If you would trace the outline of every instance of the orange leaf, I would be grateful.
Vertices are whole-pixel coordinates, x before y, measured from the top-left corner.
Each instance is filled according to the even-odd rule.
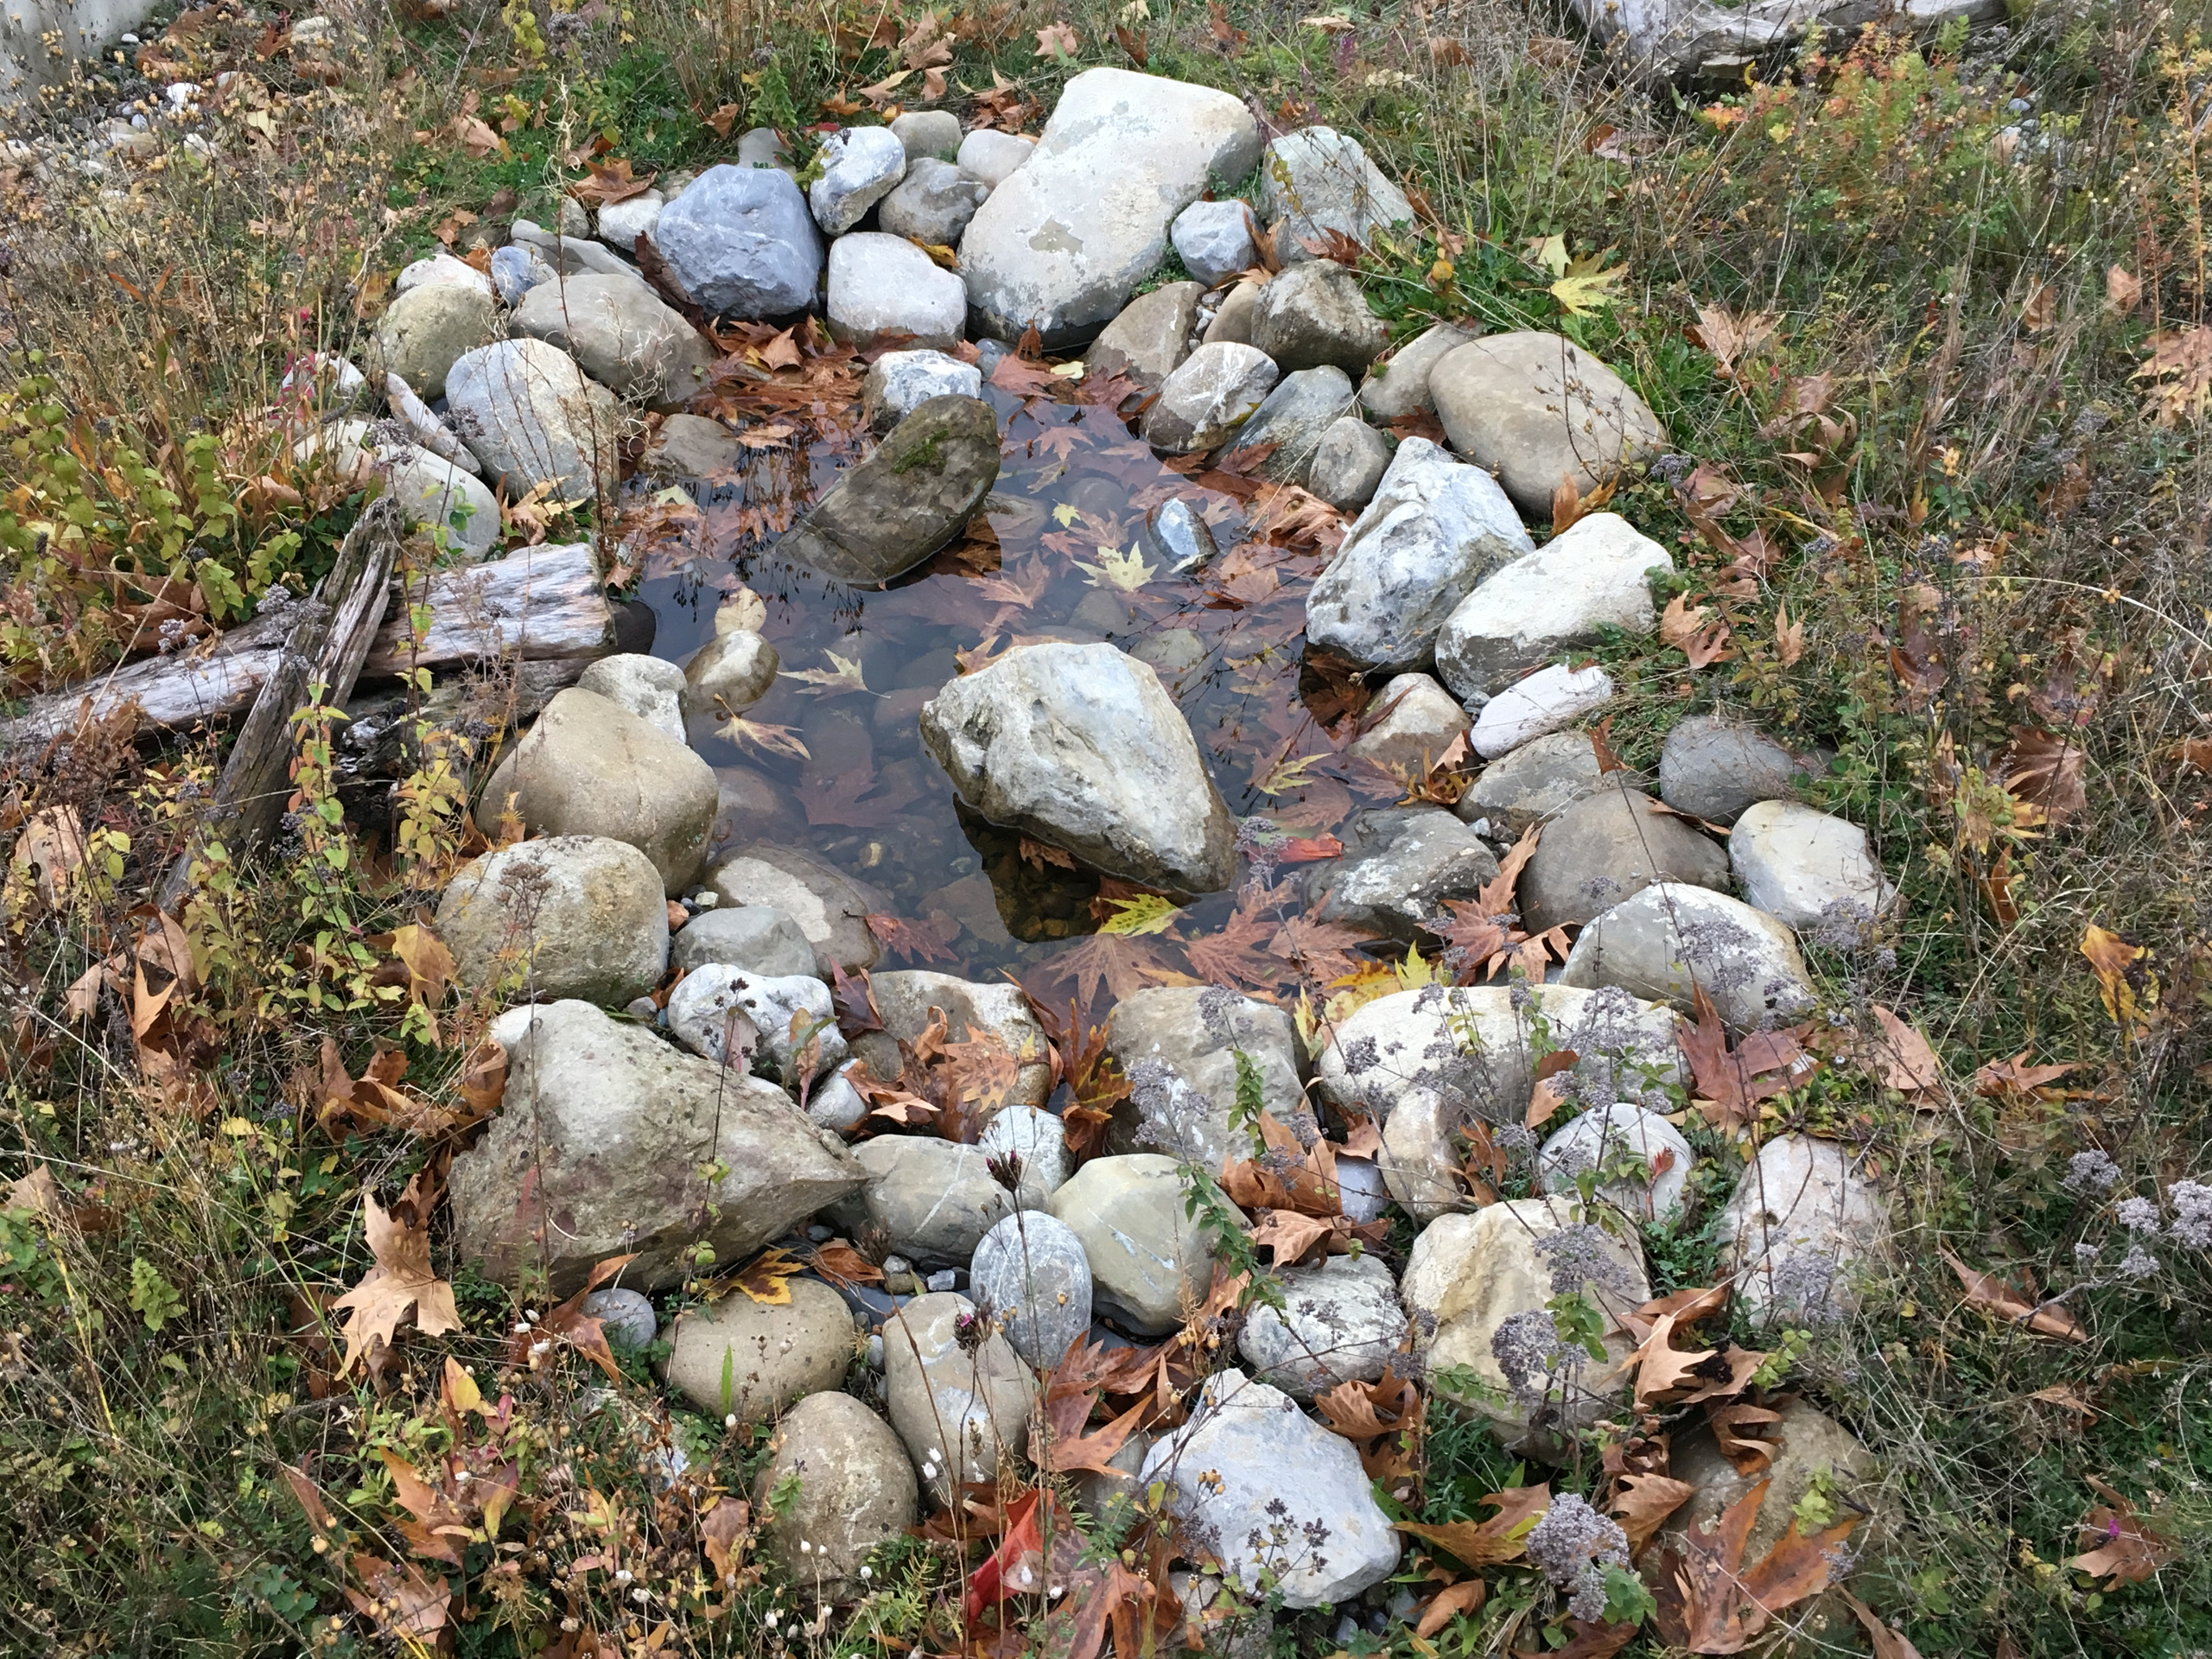
[[[1421,1611],[1415,1633],[1422,1638],[1433,1637],[1456,1616],[1478,1611],[1485,1599],[1486,1586],[1481,1579],[1471,1579],[1449,1586],[1433,1598]]]
[[[1611,1513],[1618,1518],[1628,1538],[1630,1552],[1639,1552],[1671,1514],[1697,1491],[1694,1484],[1656,1474],[1645,1473],[1625,1476],[1620,1482],[1610,1506]]]
[[[332,1303],[333,1308],[349,1310],[341,1331],[346,1344],[340,1375],[351,1370],[357,1361],[391,1344],[401,1322],[411,1314],[419,1331],[429,1337],[462,1329],[450,1283],[436,1277],[430,1267],[427,1219],[433,1197],[422,1192],[424,1176],[418,1172],[397,1205],[389,1212],[366,1194],[363,1198],[365,1233],[375,1263],[355,1287]]]

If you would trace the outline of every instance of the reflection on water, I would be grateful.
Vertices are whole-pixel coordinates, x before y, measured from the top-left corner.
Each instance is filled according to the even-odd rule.
[[[1108,640],[1153,664],[1190,721],[1213,778],[1234,814],[1263,813],[1298,836],[1334,828],[1354,804],[1331,740],[1300,696],[1305,592],[1325,559],[1309,498],[1254,493],[1254,485],[1211,474],[1216,489],[1167,469],[1109,409],[1024,398],[987,385],[1002,430],[1002,467],[985,512],[997,543],[967,537],[888,591],[849,589],[770,554],[756,496],[789,486],[792,457],[756,460],[739,486],[716,491],[680,544],[650,557],[640,592],[657,613],[656,654],[679,660],[711,637],[717,603],[742,581],[762,596],[782,670],[771,693],[745,715],[752,730],[737,740],[702,728],[692,737],[741,806],[732,839],[795,846],[879,890],[897,918],[935,925],[957,964],[934,964],[976,978],[1033,969],[1096,925],[1100,878],[958,808],[947,779],[920,744],[920,706],[958,671],[1020,643]],[[1143,536],[1147,512],[1179,498],[1205,518],[1220,552],[1184,571]],[[1191,939],[1224,926],[1236,899],[1228,893],[1196,900],[1178,919],[1174,938]],[[834,481],[836,460],[815,456],[814,491]]]

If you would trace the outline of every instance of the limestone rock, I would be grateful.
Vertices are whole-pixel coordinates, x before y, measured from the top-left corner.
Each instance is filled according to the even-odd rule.
[[[641,194],[600,207],[597,216],[597,232],[601,239],[626,254],[633,254],[638,238],[642,234],[650,237],[656,228],[666,199],[659,190],[649,188]]]
[[[532,836],[607,836],[635,847],[653,862],[671,897],[690,887],[698,873],[719,795],[713,773],[703,760],[665,733],[619,704],[573,687],[556,695],[531,731],[488,780],[484,798],[496,817],[512,791],[524,827]]]
[[[938,1502],[950,1502],[960,1484],[995,1480],[1002,1456],[1018,1457],[1026,1443],[1033,1385],[1029,1375],[1003,1337],[993,1332],[970,1346],[961,1342],[963,1323],[978,1317],[970,1300],[950,1292],[918,1296],[883,1322],[884,1372],[889,1419]]]
[[[1615,689],[1611,677],[1594,664],[1576,671],[1560,664],[1541,669],[1492,696],[1478,715],[1470,737],[1472,748],[1486,760],[1498,760],[1529,741],[1560,731],[1611,701]]]
[[[880,1078],[896,1077],[901,1066],[899,1042],[918,1043],[938,1011],[944,1015],[949,1041],[995,1042],[1014,1063],[1006,1102],[1042,1107],[1052,1090],[1048,1039],[1018,988],[1004,982],[974,982],[931,969],[874,973],[869,992],[884,1029],[855,1039],[855,1047]]]
[[[1278,368],[1266,354],[1250,345],[1207,342],[1182,360],[1160,385],[1157,397],[1142,418],[1143,438],[1157,450],[1173,454],[1209,450],[1225,442],[1260,408],[1278,379]]]
[[[1201,1302],[1211,1284],[1211,1258],[1204,1230],[1185,1210],[1176,1160],[1155,1154],[1093,1158],[1052,1196],[1051,1212],[1078,1235],[1093,1275],[1094,1307],[1135,1336],[1158,1338],[1180,1327],[1185,1301]]]
[[[1435,408],[1429,379],[1435,365],[1448,353],[1478,337],[1472,331],[1448,323],[1437,323],[1396,348],[1388,358],[1370,366],[1361,386],[1360,400],[1369,416],[1385,423]]]
[[[983,669],[946,684],[919,715],[924,744],[948,773],[961,800],[988,820],[1061,846],[1096,868],[1132,880],[1185,893],[1218,892],[1234,879],[1233,826],[1187,725],[1150,667],[1103,643],[1086,645],[1051,643],[1014,648]]]
[[[1494,480],[1479,469],[1454,461],[1439,445],[1413,437],[1401,443],[1370,503],[1354,523],[1338,554],[1312,587],[1306,608],[1308,641],[1367,667],[1402,670],[1423,666],[1445,622],[1467,593],[1492,570],[1533,549],[1526,531]]]
[[[1287,1607],[1299,1609],[1349,1602],[1395,1570],[1401,1549],[1351,1443],[1306,1416],[1283,1392],[1230,1367],[1206,1378],[1185,1424],[1156,1441],[1144,1463],[1141,1481],[1168,1483],[1167,1503],[1187,1536],[1201,1541],[1249,1594],[1257,1592],[1264,1572]],[[1309,1528],[1325,1541],[1317,1546],[1309,1541]]]
[[[645,1291],[676,1285],[696,1266],[691,1247],[704,1243],[718,1262],[734,1265],[862,1183],[867,1173],[836,1137],[811,1125],[780,1090],[683,1053],[644,1028],[618,1022],[587,1002],[570,1001],[518,1011],[494,1028],[510,1054],[504,1103],[484,1139],[454,1160],[449,1179],[456,1254],[501,1283],[545,1267],[555,1297],[581,1289],[593,1265],[611,1255],[637,1253],[624,1277]],[[698,1173],[702,1160],[715,1160],[726,1173],[710,1186]]]
[[[1703,988],[1726,1024],[1739,1032],[1791,1022],[1808,1012],[1817,1000],[1793,936],[1776,919],[1734,898],[1694,885],[1656,882],[1594,918],[1579,937],[1560,975],[1560,984],[1591,988],[1611,986],[1691,1012],[1694,988]]]
[[[474,289],[489,298],[495,293],[492,276],[440,248],[429,257],[411,262],[401,270],[393,283],[394,297],[405,295],[416,288],[442,283]]]
[[[1388,438],[1352,414],[1338,417],[1322,432],[1307,477],[1306,486],[1316,496],[1344,512],[1357,512],[1370,503],[1387,469],[1393,452]]]
[[[1626,1173],[1598,1184],[1596,1195],[1638,1223],[1669,1220],[1679,1212],[1689,1173],[1696,1160],[1688,1141],[1664,1116],[1629,1102],[1583,1112],[1553,1134],[1540,1150],[1539,1166],[1545,1192],[1573,1195],[1581,1174],[1641,1162],[1643,1173]]]
[[[1351,375],[1363,373],[1388,344],[1388,329],[1369,307],[1357,275],[1332,260],[1316,260],[1288,266],[1262,288],[1255,302],[1251,342],[1287,372],[1332,365]]]
[[[1067,83],[1032,156],[1000,181],[971,221],[961,247],[971,307],[986,331],[1012,340],[1033,322],[1047,346],[1066,345],[1086,335],[1117,312],[1136,283],[1160,264],[1173,219],[1216,179],[1230,183],[1249,172],[1259,154],[1258,130],[1241,100],[1227,92],[1120,70],[1090,69]]]
[[[969,1276],[976,1295],[999,1318],[999,1328],[1016,1353],[1030,1365],[1048,1372],[1065,1355],[1073,1341],[1089,1333],[1092,1308],[1092,1278],[1082,1243],[1071,1229],[1048,1213],[1035,1211],[1007,1216],[993,1225],[975,1248]]]
[[[1202,338],[1202,344],[1249,344],[1251,340],[1251,323],[1262,284],[1249,278],[1234,285],[1220,302],[1211,321],[1206,324]]]
[[[718,633],[685,662],[683,669],[684,687],[679,700],[686,721],[718,722],[744,712],[766,695],[773,683],[780,665],[779,652],[760,633],[749,629],[734,629]]]
[[[593,380],[655,408],[678,407],[702,389],[716,355],[697,331],[644,285],[631,278],[586,274],[543,283],[531,289],[513,313],[512,324],[519,334],[544,341],[569,353]]]
[[[1041,1108],[1016,1102],[996,1111],[983,1126],[976,1143],[988,1159],[1003,1160],[1010,1155],[1020,1161],[1020,1175],[1016,1198],[1019,1210],[1047,1211],[1052,1194],[1067,1180],[1069,1157],[1061,1120]]]
[[[683,671],[674,664],[646,654],[625,652],[594,660],[586,667],[577,682],[578,688],[613,701],[681,742],[685,736],[679,698],[685,683]]]
[[[1800,932],[1828,925],[1861,931],[1895,905],[1898,893],[1871,850],[1866,831],[1856,824],[1793,801],[1770,800],[1754,804],[1742,812],[1728,838],[1729,854],[1746,901]]]
[[[1147,391],[1160,387],[1187,358],[1203,284],[1193,281],[1166,283],[1130,301],[1107,325],[1085,356],[1086,368],[1092,373],[1123,375]]]
[[[674,965],[688,971],[713,964],[727,965],[766,979],[812,974],[817,970],[813,949],[793,917],[769,905],[747,905],[727,908],[719,906],[698,914],[673,936],[671,955]]]
[[[908,414],[872,454],[846,472],[831,489],[810,506],[777,545],[779,552],[838,581],[862,584],[888,582],[917,566],[958,534],[982,504],[997,475],[1001,451],[996,417],[989,404],[976,397],[947,396],[929,398]]]
[[[1205,288],[1214,287],[1230,276],[1256,265],[1260,260],[1252,236],[1253,222],[1249,207],[1238,200],[1195,201],[1177,215],[1171,226],[1170,238],[1174,251],[1194,278]]]
[[[862,410],[873,430],[886,433],[924,403],[942,395],[981,399],[982,378],[976,367],[934,349],[891,351],[879,357],[862,381]]]
[[[1469,716],[1434,679],[1425,674],[1409,673],[1395,676],[1376,694],[1363,719],[1375,721],[1348,746],[1345,752],[1395,772],[1418,776],[1434,766],[1470,728]]]
[[[1503,567],[1478,585],[1451,614],[1436,642],[1439,672],[1461,701],[1473,709],[1554,657],[1596,644],[1607,628],[1648,635],[1657,621],[1649,584],[1653,573],[1674,569],[1667,550],[1609,512],[1587,515],[1539,549]]]
[[[1378,1380],[1405,1338],[1408,1322],[1389,1268],[1373,1255],[1326,1256],[1317,1267],[1286,1268],[1278,1274],[1286,1312],[1259,1303],[1249,1311],[1238,1341],[1239,1353],[1255,1379],[1278,1387],[1302,1403],[1345,1381]]]
[[[1415,213],[1405,194],[1373,163],[1356,139],[1317,124],[1287,133],[1270,143],[1262,162],[1261,213],[1276,230],[1276,251],[1286,264],[1317,257],[1306,243],[1323,243],[1332,231],[1363,245],[1394,225],[1411,225]]]
[[[762,1522],[761,1550],[804,1594],[839,1605],[855,1599],[871,1587],[858,1573],[874,1548],[902,1535],[917,1518],[918,1493],[913,1466],[894,1429],[861,1401],[842,1392],[823,1391],[798,1401],[777,1425],[770,1457],[754,1481],[752,1510]],[[787,1491],[795,1478],[798,1494],[783,1510],[771,1505],[771,1494]]]
[[[746,452],[734,433],[719,420],[682,413],[668,416],[643,457],[644,470],[652,476],[664,480],[687,478],[707,479],[738,470],[744,463]]]
[[[968,132],[960,142],[955,159],[961,171],[982,184],[987,191],[995,190],[1013,172],[1026,165],[1036,152],[1038,140],[1026,136],[980,128]]]
[[[1589,1223],[1578,1233],[1606,1278],[1579,1287],[1602,1315],[1605,1361],[1587,1360],[1555,1382],[1541,1402],[1514,1395],[1492,1348],[1492,1339],[1506,1319],[1529,1313],[1546,1315],[1546,1303],[1565,1289],[1539,1245],[1574,1224],[1573,1205],[1562,1198],[1501,1201],[1473,1213],[1441,1216],[1416,1238],[1400,1287],[1407,1311],[1436,1321],[1422,1351],[1432,1378],[1443,1368],[1465,1364],[1497,1395],[1477,1395],[1460,1402],[1491,1420],[1504,1438],[1541,1444],[1601,1417],[1623,1392],[1618,1382],[1600,1382],[1637,1344],[1622,1318],[1651,1296],[1639,1245]]]
[[[944,160],[910,157],[905,177],[879,202],[878,220],[885,232],[932,245],[957,246],[976,212],[988,194],[988,187]]]
[[[1488,821],[1498,840],[1516,840],[1533,824],[1546,821],[1599,788],[1603,777],[1593,743],[1586,733],[1561,732],[1533,739],[1484,768],[1454,810],[1465,822]]]
[[[1218,1170],[1224,1159],[1249,1157],[1252,1150],[1249,1135],[1230,1128],[1230,1113],[1237,1098],[1236,1050],[1242,1050],[1260,1077],[1265,1109],[1286,1124],[1303,1109],[1294,1029],[1283,1010],[1243,997],[1198,987],[1154,987],[1135,991],[1116,1002],[1107,1026],[1107,1049],[1124,1075],[1140,1083],[1129,1097],[1116,1104],[1106,1144],[1116,1153],[1156,1152],[1192,1160],[1209,1171]],[[1158,1076],[1138,1069],[1148,1065],[1163,1069]]]
[[[889,910],[886,896],[796,849],[756,842],[741,846],[710,871],[707,879],[722,906],[769,906],[791,916],[813,948],[820,976],[826,979],[839,967],[849,972],[874,966],[881,950],[864,922],[868,913]]]
[[[1617,475],[1623,466],[1650,458],[1666,441],[1666,434],[1645,403],[1612,369],[1555,334],[1525,332],[1486,336],[1458,347],[1433,365],[1429,379],[1434,406],[1456,451],[1495,473],[1515,504],[1531,520],[1548,520],[1554,492],[1567,479],[1585,495]]]
[[[394,300],[377,322],[372,339],[370,359],[378,372],[397,374],[421,398],[431,403],[446,395],[448,376],[456,360],[493,339],[497,332],[493,297],[480,288],[448,283],[430,283],[411,289]]]
[[[847,1044],[837,1027],[828,986],[806,974],[771,978],[723,964],[708,964],[693,970],[670,993],[664,1015],[670,1032],[691,1052],[726,1065],[735,1062],[738,1051],[750,1050],[753,1070],[797,1092],[804,1073],[817,1077],[833,1071],[847,1058]]]
[[[460,983],[477,990],[514,982],[524,997],[547,1001],[573,998],[617,1007],[653,989],[665,972],[669,953],[668,920],[660,874],[641,852],[625,842],[594,836],[562,836],[499,848],[463,868],[448,885],[436,912],[435,931],[454,956]]]
[[[1264,444],[1274,448],[1251,468],[1268,478],[1303,486],[1308,480],[1325,433],[1332,428],[1354,399],[1351,383],[1340,369],[1325,365],[1285,375],[1239,431],[1225,461],[1232,469],[1245,470],[1253,452]]]
[[[1734,1268],[1736,1288],[1756,1326],[1833,1322],[1851,1313],[1859,1305],[1858,1275],[1878,1264],[1889,1248],[1888,1208],[1844,1146],[1795,1133],[1769,1139],[1744,1173],[1721,1219],[1717,1240]]]
[[[499,299],[510,307],[518,303],[531,288],[556,277],[557,270],[534,248],[524,244],[512,243],[494,251],[491,257],[491,277]]]
[[[493,550],[504,531],[498,500],[480,480],[459,466],[414,443],[376,441],[376,428],[365,420],[351,419],[326,423],[295,446],[294,455],[303,462],[325,456],[336,474],[364,486],[381,478],[385,493],[398,503],[410,526],[443,532],[448,551],[465,563],[480,563]]]
[[[865,349],[885,340],[908,336],[917,346],[943,350],[959,342],[965,327],[966,294],[959,276],[939,267],[927,253],[904,237],[880,232],[855,232],[839,237],[832,245],[829,255],[826,313],[832,338]]]
[[[801,1397],[841,1388],[855,1348],[853,1320],[837,1291],[819,1280],[797,1275],[786,1281],[791,1300],[784,1305],[762,1304],[739,1290],[709,1306],[689,1310],[674,1322],[666,1379],[700,1412],[717,1420],[734,1414],[744,1424],[772,1419]]]
[[[963,138],[958,117],[947,111],[907,111],[889,122],[890,130],[899,139],[910,170],[915,162],[927,157],[950,163],[957,156]]]
[[[628,279],[644,285],[644,279],[639,269],[607,247],[590,238],[581,203],[564,197],[560,231],[550,232],[529,220],[518,218],[511,224],[512,244],[524,247],[543,262],[555,276],[604,275]]]
[[[1531,933],[1584,924],[1654,882],[1687,883],[1724,892],[1728,885],[1729,860],[1721,848],[1691,824],[1661,810],[1640,791],[1613,785],[1602,786],[1566,807],[1548,823],[1516,889],[1524,925]]]
[[[607,389],[588,378],[569,354],[545,341],[517,338],[468,351],[454,361],[445,380],[449,423],[491,474],[504,479],[518,497],[548,485],[556,499],[569,502],[587,500],[613,485],[620,462],[620,406]]]
[[[820,238],[798,188],[788,175],[772,168],[723,165],[709,168],[663,210],[652,239],[692,302],[712,315],[749,320],[781,316],[807,308],[814,298],[824,259]]]
[[[923,1268],[967,1265],[986,1232],[1015,1211],[1013,1198],[988,1173],[987,1155],[977,1147],[950,1142],[930,1135],[883,1135],[861,1141],[853,1150],[871,1177],[860,1198],[868,1225],[881,1230],[893,1251]]]
[[[1749,807],[1761,801],[1794,799],[1798,778],[1811,768],[1764,734],[1714,715],[1695,715],[1681,721],[1669,732],[1661,750],[1658,773],[1661,797],[1674,807],[1711,823],[1730,825]]]
[[[754,128],[740,134],[736,148],[738,167],[777,168],[791,174],[793,170],[791,155],[780,135],[771,128]]]
[[[1355,814],[1343,831],[1344,855],[1311,868],[1306,883],[1307,903],[1319,907],[1319,919],[1372,929],[1411,944],[1440,936],[1451,923],[1450,900],[1471,900],[1500,873],[1496,857],[1477,836],[1444,807],[1426,805],[1408,808],[1368,808]]]
[[[850,231],[903,176],[906,163],[905,145],[887,127],[842,128],[823,142],[817,156],[822,170],[809,189],[809,202],[817,222],[833,238]]]

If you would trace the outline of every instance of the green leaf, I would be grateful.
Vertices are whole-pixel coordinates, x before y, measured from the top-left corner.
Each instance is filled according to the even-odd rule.
[[[1117,912],[1097,930],[1104,935],[1137,936],[1165,932],[1180,912],[1179,908],[1159,895],[1141,893],[1129,899],[1109,900]]]
[[[142,1257],[134,1257],[131,1266],[129,1306],[141,1315],[149,1331],[158,1332],[165,1323],[180,1316],[184,1306],[178,1293],[149,1262]]]

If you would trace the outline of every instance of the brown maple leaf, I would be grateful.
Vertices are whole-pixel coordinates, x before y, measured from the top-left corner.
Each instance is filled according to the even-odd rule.
[[[1482,1522],[1454,1522],[1439,1524],[1393,1523],[1395,1529],[1441,1548],[1471,1571],[1522,1558],[1526,1535],[1548,1511],[1551,1504],[1548,1482],[1486,1494],[1478,1503],[1498,1509],[1499,1513]]]
[[[1909,587],[1899,602],[1898,633],[1890,652],[1891,667],[1905,687],[1907,709],[1915,714],[1926,708],[1930,699],[1948,683],[1948,672],[1927,620],[1936,601],[1932,589],[1921,583]]]
[[[2012,741],[1997,759],[1996,773],[2008,791],[2040,815],[2041,821],[2055,828],[2085,809],[2087,803],[2083,773],[2085,755],[2079,739],[2018,726],[2011,728]]]
[[[1189,942],[1185,950],[1192,970],[1199,977],[1211,983],[1272,990],[1287,977],[1282,962],[1265,948],[1278,929],[1273,921],[1240,909],[1224,924],[1220,932],[1200,937]]]
[[[1713,1128],[1732,1130],[1758,1121],[1759,1103],[1788,1090],[1810,1068],[1793,1031],[1752,1033],[1736,1049],[1730,1051],[1719,1014],[1701,987],[1694,989],[1695,1021],[1677,1016],[1678,1042],[1692,1066],[1695,1104]]]
[[[1102,985],[1116,1001],[1148,985],[1189,982],[1174,969],[1163,946],[1149,938],[1096,933],[1049,957],[1038,970],[1046,982],[1072,984],[1080,1002],[1086,1007],[1096,1001]]]
[[[1763,1481],[1711,1522],[1688,1529],[1679,1542],[1660,1551],[1656,1571],[1646,1577],[1658,1606],[1654,1623],[1664,1640],[1701,1655],[1739,1653],[1765,1629],[1772,1615],[1818,1592],[1827,1585],[1830,1555],[1858,1523],[1856,1515],[1808,1538],[1795,1522],[1758,1563],[1745,1567],[1742,1556],[1770,1482]]]
[[[1649,1335],[1620,1363],[1619,1375],[1635,1374],[1634,1400],[1640,1407],[1676,1389],[1692,1387],[1706,1379],[1701,1367],[1716,1357],[1712,1350],[1687,1352],[1673,1348],[1670,1339],[1677,1321],[1675,1313],[1661,1313],[1652,1323]]]
[[[1342,924],[1321,922],[1308,917],[1292,917],[1286,920],[1270,941],[1270,952],[1294,964],[1302,978],[1326,982],[1357,973],[1358,965],[1351,950],[1374,936]]]
[[[429,1214],[435,1201],[436,1188],[426,1186],[426,1173],[418,1171],[393,1209],[387,1211],[371,1196],[364,1194],[364,1230],[374,1262],[359,1283],[330,1305],[348,1313],[341,1329],[346,1344],[340,1375],[350,1372],[358,1360],[370,1357],[391,1344],[402,1321],[410,1315],[423,1335],[434,1336],[462,1330],[451,1283],[437,1277],[429,1265]]]
[[[1758,1434],[1743,1433],[1779,1424],[1783,1420],[1778,1411],[1745,1402],[1737,1402],[1717,1408],[1708,1408],[1708,1424],[1716,1445],[1740,1474],[1751,1475],[1771,1465],[1777,1444]]]
[[[1628,1538],[1630,1553],[1639,1553],[1673,1513],[1698,1490],[1694,1484],[1660,1474],[1642,1473],[1625,1476],[1618,1484],[1609,1510],[1618,1519]]]
[[[906,922],[889,914],[869,912],[864,918],[868,928],[887,953],[916,962],[957,962],[955,954],[948,948],[957,931],[957,924],[943,916],[919,922]]]
[[[640,195],[651,188],[657,175],[649,172],[641,178],[632,175],[631,163],[626,159],[606,163],[595,162],[588,164],[588,177],[569,187],[569,194],[591,206],[604,207]]]
[[[2025,1294],[1993,1274],[1971,1268],[1946,1248],[1939,1252],[1962,1283],[1967,1305],[1980,1307],[2011,1325],[2022,1325],[2038,1334],[2080,1343],[2088,1341],[2088,1334],[2072,1313],[2062,1306],[2036,1297],[2031,1286]]]
[[[2024,1098],[2046,1092],[2044,1087],[2078,1069],[2078,1063],[2035,1065],[2029,1063],[2027,1050],[2009,1059],[1987,1063],[1976,1071],[1974,1079],[1977,1096],[2017,1096]]]
[[[1417,1387],[1387,1367],[1381,1378],[1372,1382],[1351,1380],[1316,1395],[1314,1405],[1332,1431],[1352,1441],[1370,1478],[1387,1478],[1413,1472],[1425,1421],[1423,1403]]]
[[[2143,1583],[2177,1557],[2178,1551],[2169,1540],[2149,1527],[2126,1497],[2093,1476],[2088,1482],[2106,1502],[2089,1509],[2078,1526],[2083,1541],[2097,1546],[2069,1560],[2069,1567],[2107,1580],[2105,1589],[2113,1589],[2123,1583]]]

